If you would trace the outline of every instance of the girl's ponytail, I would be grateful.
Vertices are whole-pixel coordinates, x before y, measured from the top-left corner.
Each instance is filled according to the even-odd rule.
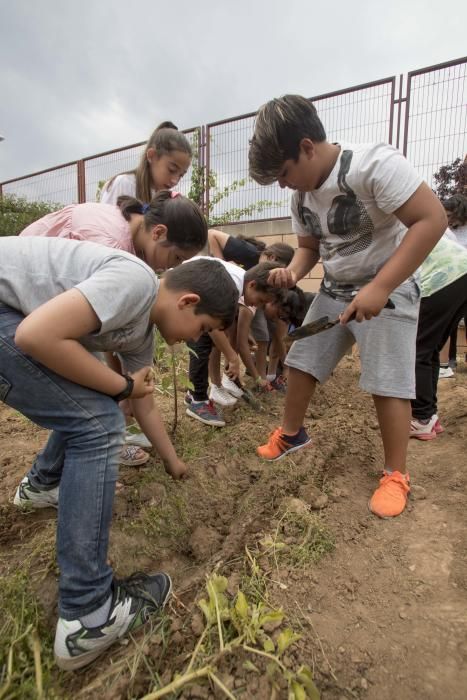
[[[117,203],[116,203],[126,221],[130,221],[131,215],[134,214],[144,214],[144,206],[142,202],[134,197],[129,196],[125,195],[118,196]]]
[[[163,122],[157,126],[154,133],[162,129],[172,129],[176,131],[178,131],[178,127],[170,121],[165,121]]]

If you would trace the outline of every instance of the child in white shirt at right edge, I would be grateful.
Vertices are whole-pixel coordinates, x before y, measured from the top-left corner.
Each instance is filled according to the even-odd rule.
[[[410,487],[406,464],[411,414],[410,399],[415,397],[415,348],[420,290],[412,276],[446,229],[447,219],[441,203],[397,149],[385,144],[330,143],[313,104],[299,95],[288,95],[271,101],[259,109],[249,153],[250,175],[259,184],[278,183],[295,191],[292,197],[292,224],[298,238],[298,248],[289,266],[271,271],[270,278],[277,286],[292,287],[322,259],[324,272],[322,285],[305,318],[305,324],[327,314],[332,319],[340,316],[341,322],[328,331],[294,342],[286,360],[289,370],[284,416],[280,427],[273,431],[268,442],[257,449],[258,455],[271,462],[312,443],[302,423],[317,382],[325,382],[347,350],[356,342],[359,348],[361,365],[360,388],[372,394],[381,432],[385,459],[382,478],[369,503],[370,511],[382,518],[398,516],[405,508]],[[390,298],[396,308],[386,308]]]

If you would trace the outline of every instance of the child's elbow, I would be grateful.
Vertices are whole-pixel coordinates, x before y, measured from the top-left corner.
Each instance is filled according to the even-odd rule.
[[[38,341],[37,336],[26,321],[23,321],[17,328],[14,339],[17,347],[24,353],[33,356],[37,353]]]

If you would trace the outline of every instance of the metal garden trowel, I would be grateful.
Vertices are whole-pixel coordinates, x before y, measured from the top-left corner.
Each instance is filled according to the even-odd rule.
[[[340,323],[340,315],[337,319],[330,320],[328,316],[324,316],[309,323],[305,324],[300,327],[293,330],[286,336],[286,340],[291,342],[311,336],[329,329]],[[384,308],[394,309],[395,305],[389,298]]]

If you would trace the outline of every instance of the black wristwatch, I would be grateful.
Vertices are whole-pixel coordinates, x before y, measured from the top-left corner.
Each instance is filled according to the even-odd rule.
[[[126,387],[120,392],[116,395],[112,397],[117,403],[129,397],[133,390],[134,384],[134,380],[126,374],[121,375],[126,379],[127,383]]]

